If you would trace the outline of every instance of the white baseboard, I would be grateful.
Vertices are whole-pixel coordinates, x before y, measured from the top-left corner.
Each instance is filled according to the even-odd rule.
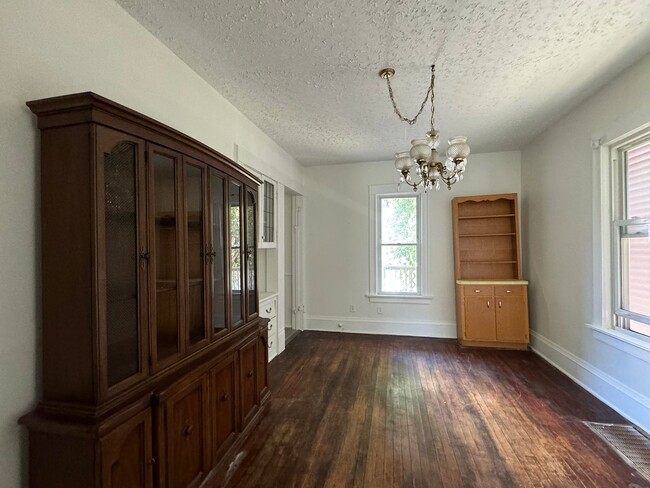
[[[358,318],[330,316],[305,316],[305,330],[341,332],[363,334],[394,335],[439,338],[457,338],[456,324],[452,322],[446,323],[415,321],[378,320],[373,318]]]
[[[556,343],[534,331],[531,331],[531,349],[574,381],[628,420],[647,432],[650,432],[650,399],[644,396]]]

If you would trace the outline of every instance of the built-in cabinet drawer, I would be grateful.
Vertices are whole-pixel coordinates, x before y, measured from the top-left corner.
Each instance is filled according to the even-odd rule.
[[[279,338],[281,337],[278,322],[277,309],[278,299],[277,295],[260,302],[260,316],[270,319],[268,326],[268,343],[266,347],[268,348],[268,361],[272,360],[278,353],[279,349]]]
[[[525,286],[517,285],[510,285],[504,286],[505,285],[494,286],[494,296],[524,296],[526,288]]]
[[[464,292],[465,296],[492,296],[494,293],[494,287],[485,285],[468,285],[464,287]]]

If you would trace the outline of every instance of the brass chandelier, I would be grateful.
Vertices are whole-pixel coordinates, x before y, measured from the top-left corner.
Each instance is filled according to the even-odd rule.
[[[431,83],[418,112],[412,119],[402,116],[396,104],[390,79],[395,73],[394,68],[384,68],[379,72],[379,76],[386,80],[389,94],[394,110],[400,120],[411,125],[415,124],[418,118],[422,114],[429,98],[431,103],[431,129],[426,133],[425,137],[412,140],[410,151],[396,153],[395,166],[397,170],[401,175],[399,184],[405,183],[412,187],[416,193],[420,187],[426,192],[432,188],[439,189],[441,180],[450,190],[452,185],[463,179],[470,150],[466,136],[457,136],[449,139],[444,163],[437,149],[439,142],[439,133],[434,126],[435,118],[434,99],[435,65],[431,65]]]

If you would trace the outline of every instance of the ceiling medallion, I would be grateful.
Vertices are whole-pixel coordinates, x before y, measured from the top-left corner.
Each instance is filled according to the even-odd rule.
[[[401,173],[400,184],[404,182],[413,188],[416,193],[421,186],[425,192],[432,188],[439,189],[441,180],[450,189],[453,184],[462,180],[470,151],[466,136],[457,136],[449,139],[446,154],[446,158],[444,162],[437,150],[439,143],[439,133],[434,126],[434,97],[435,65],[431,65],[431,81],[427,93],[418,113],[411,119],[404,117],[399,110],[396,104],[390,80],[395,74],[394,68],[384,68],[379,72],[379,76],[386,80],[391,101],[395,112],[401,121],[413,126],[423,111],[429,99],[431,103],[431,130],[426,133],[425,137],[412,140],[410,151],[396,153],[395,168]],[[416,176],[412,176],[413,171]]]

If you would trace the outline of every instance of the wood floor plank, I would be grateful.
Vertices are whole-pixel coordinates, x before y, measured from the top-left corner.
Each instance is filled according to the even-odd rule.
[[[239,449],[237,461],[228,480],[214,480],[213,487],[276,488],[368,487],[477,488],[549,487],[554,488],[650,488],[650,483],[644,480],[581,422],[586,421],[626,423],[624,419],[533,353],[459,348],[454,341],[418,338],[303,332],[269,365],[269,379],[272,398],[257,427]]]

